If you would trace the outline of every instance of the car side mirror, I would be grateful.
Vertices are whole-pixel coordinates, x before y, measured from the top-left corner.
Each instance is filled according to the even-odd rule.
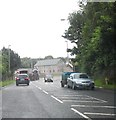
[[[73,79],[72,75],[71,77],[70,75],[70,79]]]

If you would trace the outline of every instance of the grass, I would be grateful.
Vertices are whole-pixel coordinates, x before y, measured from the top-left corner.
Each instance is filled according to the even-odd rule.
[[[116,89],[116,84],[106,84],[104,81],[100,80],[95,80],[95,86],[104,88],[109,89],[113,89],[111,90]]]
[[[3,87],[14,83],[16,81],[14,80],[6,80],[4,81],[0,81],[0,87]]]

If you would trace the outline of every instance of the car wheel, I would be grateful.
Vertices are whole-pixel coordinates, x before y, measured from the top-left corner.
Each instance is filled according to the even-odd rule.
[[[29,86],[29,83],[26,85]]]
[[[93,86],[92,85],[90,89],[93,90],[96,88]]]
[[[72,89],[75,90],[76,89],[75,84],[73,82]]]
[[[67,85],[68,88],[71,88],[69,87],[71,86]]]
[[[64,85],[61,81],[61,87],[64,87]]]

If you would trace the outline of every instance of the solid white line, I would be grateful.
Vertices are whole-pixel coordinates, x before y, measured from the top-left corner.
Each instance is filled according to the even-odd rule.
[[[58,101],[58,102],[63,103],[62,101],[55,97],[56,96],[51,95],[51,97]]]
[[[44,90],[41,90],[46,94],[47,94],[49,93]]]
[[[64,102],[87,102],[85,103],[89,102],[98,103],[103,103],[99,101],[84,101],[72,100],[61,100]]]
[[[73,108],[70,109],[84,118],[89,119],[87,120],[92,120],[87,116],[85,115]]]
[[[94,107],[98,108],[96,107],[103,108],[108,108],[112,109],[116,108],[115,106],[98,106],[86,105],[70,105],[73,107]]]
[[[111,116],[115,116],[116,114],[103,113],[94,113],[84,112],[84,114],[93,115],[98,115]]]

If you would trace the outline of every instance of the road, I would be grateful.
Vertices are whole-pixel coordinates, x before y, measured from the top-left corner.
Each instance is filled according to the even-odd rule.
[[[15,84],[8,86],[4,88],[0,92],[1,95],[2,93],[2,118],[83,118],[88,120],[92,120],[94,118],[111,118],[113,119],[115,115],[116,106],[114,104],[114,92],[112,91],[99,89],[91,90],[73,90],[69,88],[66,87],[66,85],[63,89],[60,85],[60,77],[55,77],[53,83],[45,83],[42,77],[40,80],[35,81],[31,81],[29,86],[23,85],[16,86]]]

